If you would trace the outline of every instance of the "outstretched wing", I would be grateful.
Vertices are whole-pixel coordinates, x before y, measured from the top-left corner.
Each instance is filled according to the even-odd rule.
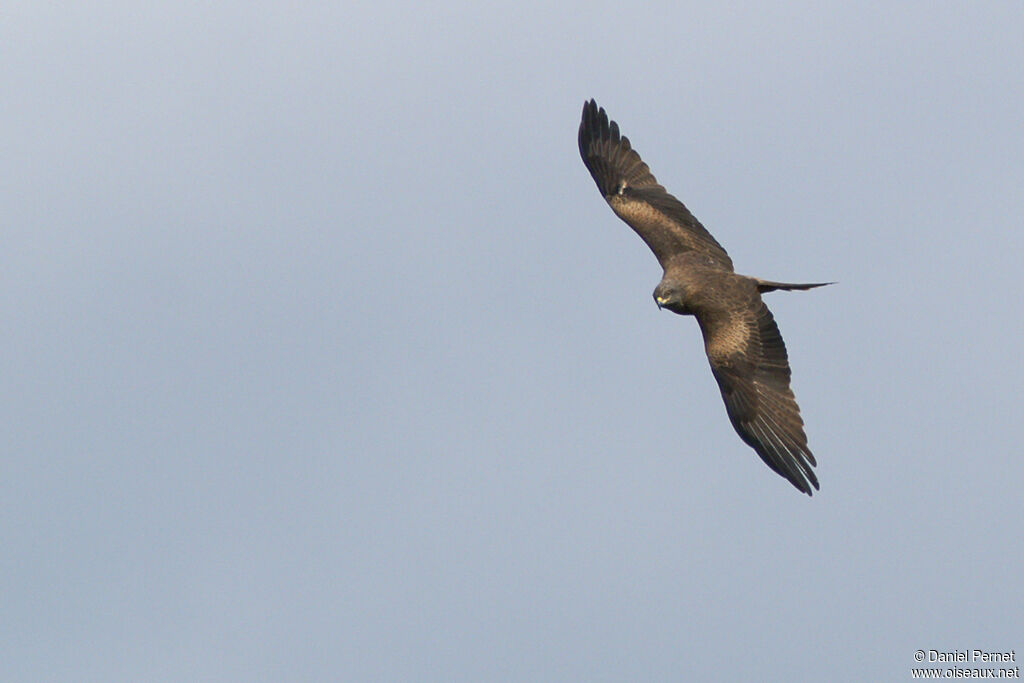
[[[628,138],[620,135],[617,123],[609,120],[603,108],[599,108],[593,99],[584,104],[578,139],[581,156],[602,194],[615,212],[644,240],[664,267],[673,256],[681,252],[695,251],[707,254],[717,265],[732,271],[732,262],[724,249],[679,200],[667,192],[657,181],[636,151],[631,148]]]
[[[811,485],[818,490],[819,484],[813,469],[817,462],[808,447],[802,419],[790,385],[791,372],[784,343],[772,315],[759,296],[755,294],[748,302],[731,310],[697,316],[704,336],[706,349],[713,373],[719,385],[731,422],[742,439],[753,448],[769,467],[788,480],[800,491],[812,495]]]

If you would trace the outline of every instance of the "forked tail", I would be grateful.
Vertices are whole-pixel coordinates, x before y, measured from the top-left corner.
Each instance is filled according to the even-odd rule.
[[[816,283],[802,283],[798,284],[790,283],[783,283],[763,280],[755,278],[756,279],[759,292],[763,293],[778,290],[792,291],[793,290],[807,290],[828,285],[835,284],[834,282]]]

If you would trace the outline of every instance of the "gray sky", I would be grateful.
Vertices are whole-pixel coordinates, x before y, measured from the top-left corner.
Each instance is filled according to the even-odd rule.
[[[1024,148],[1024,6],[1020,3],[672,3],[632,7],[619,3],[397,4],[384,1],[293,8],[281,3],[8,3],[0,13],[0,186],[4,248],[0,252],[0,409],[5,443],[0,480],[0,657],[7,681],[541,680],[909,680],[915,649],[1024,650],[1024,474],[1020,445]],[[729,251],[739,271],[769,279],[840,282],[820,291],[767,295],[785,338],[822,490],[810,500],[766,468],[731,430],[693,321],[657,309],[650,296],[661,272],[645,246],[603,203],[575,150],[580,107],[591,96],[610,112],[665,186],[686,203]]]

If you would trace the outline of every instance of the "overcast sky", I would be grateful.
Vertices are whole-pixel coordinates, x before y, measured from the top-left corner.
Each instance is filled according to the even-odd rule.
[[[247,3],[9,2],[0,12],[0,416],[0,665],[9,681],[334,681],[909,680],[915,650],[1024,650],[1024,465],[1021,442],[1024,220],[1024,3],[980,3],[508,3]],[[768,469],[731,429],[693,320],[658,310],[650,296],[662,273],[646,246],[604,204],[575,149],[580,108],[590,96],[609,111],[664,185],[687,204],[730,253],[739,272],[783,281],[839,281],[828,289],[766,295],[786,342],[822,490],[810,499]]]

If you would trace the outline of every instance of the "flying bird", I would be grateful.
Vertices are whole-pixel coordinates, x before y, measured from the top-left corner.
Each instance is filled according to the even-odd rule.
[[[731,422],[740,437],[773,470],[809,496],[820,486],[813,468],[818,464],[808,447],[802,419],[790,385],[791,372],[785,345],[772,315],[760,294],[776,290],[805,290],[833,283],[794,284],[769,281],[737,274],[726,251],[682,203],[660,185],[614,121],[592,99],[584,104],[578,139],[582,159],[610,208],[640,236],[656,257],[665,274],[653,292],[657,305],[678,314],[695,316],[701,330],[711,370],[719,386]]]

